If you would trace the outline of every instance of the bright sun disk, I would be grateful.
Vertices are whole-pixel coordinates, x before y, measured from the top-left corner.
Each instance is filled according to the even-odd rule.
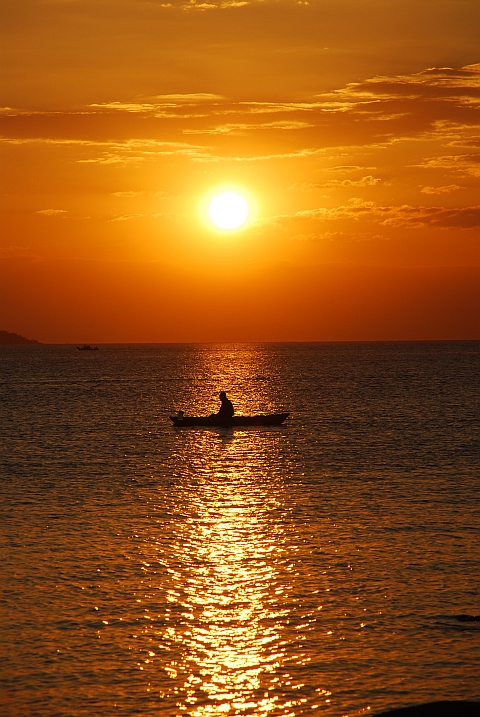
[[[243,197],[234,192],[224,192],[214,197],[209,206],[209,216],[214,225],[223,230],[230,230],[238,228],[246,221],[249,211],[247,202]]]

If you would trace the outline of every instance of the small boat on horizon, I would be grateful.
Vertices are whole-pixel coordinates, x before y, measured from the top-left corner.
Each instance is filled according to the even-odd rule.
[[[83,346],[79,347],[77,345],[77,351],[97,351],[99,350],[98,347],[85,344]]]
[[[208,416],[185,416],[182,411],[175,416],[169,417],[175,427],[179,428],[186,427],[224,427],[228,428],[233,427],[264,426],[278,426],[284,423],[290,412],[274,414],[245,416],[241,415],[235,415],[230,418],[222,418],[216,415]]]

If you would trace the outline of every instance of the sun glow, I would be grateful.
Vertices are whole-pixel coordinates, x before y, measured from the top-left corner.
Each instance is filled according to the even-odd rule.
[[[217,228],[224,230],[233,230],[242,226],[247,220],[249,213],[249,209],[246,199],[237,193],[230,191],[225,191],[215,196],[210,202],[208,210],[208,214],[211,221]]]

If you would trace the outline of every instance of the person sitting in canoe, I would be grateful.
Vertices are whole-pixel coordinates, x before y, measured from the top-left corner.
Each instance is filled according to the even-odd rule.
[[[234,413],[234,408],[232,402],[227,398],[226,394],[223,390],[219,395],[221,402],[221,406],[216,416],[223,419],[228,419],[233,417]]]

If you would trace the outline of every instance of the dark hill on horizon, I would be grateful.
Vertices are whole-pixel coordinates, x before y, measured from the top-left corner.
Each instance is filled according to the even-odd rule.
[[[36,344],[40,344],[40,342],[34,339],[29,339],[15,333],[11,333],[0,329],[0,345],[19,345]]]

